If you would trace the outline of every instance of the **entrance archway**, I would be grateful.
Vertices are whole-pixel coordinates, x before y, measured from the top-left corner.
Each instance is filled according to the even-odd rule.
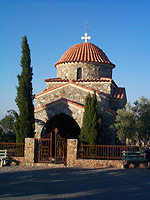
[[[50,133],[54,133],[55,128],[59,129],[58,130],[58,134],[63,138],[68,139],[78,139],[80,132],[80,128],[76,121],[71,117],[65,114],[59,114],[47,121],[47,122],[44,127],[42,132],[41,135],[42,138],[47,137]]]
[[[67,139],[78,139],[80,132],[80,128],[76,121],[71,117],[67,115],[63,114],[59,114],[47,121],[47,122],[43,128],[41,135],[41,139],[39,139],[38,161],[41,162],[55,162],[56,164],[59,163],[66,163],[67,147]]]

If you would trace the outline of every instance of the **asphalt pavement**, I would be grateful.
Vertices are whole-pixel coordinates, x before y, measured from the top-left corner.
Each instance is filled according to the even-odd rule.
[[[34,168],[34,169],[27,170],[29,169],[21,170],[18,169],[14,171],[12,170],[8,171],[0,169],[0,199],[8,200],[17,199],[23,200],[34,199],[38,200],[49,199],[59,199],[78,200],[82,199],[87,200],[91,199],[92,200],[134,200],[149,199],[150,193],[150,170],[134,168],[135,169],[74,169],[70,168],[38,169]]]

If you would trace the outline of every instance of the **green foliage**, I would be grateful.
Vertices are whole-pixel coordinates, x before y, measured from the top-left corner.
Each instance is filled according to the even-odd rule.
[[[149,99],[142,97],[140,98],[138,98],[140,99],[136,101],[135,100],[134,105],[132,109],[134,113],[135,117],[136,125],[136,131],[139,142],[142,140],[143,141],[146,143],[149,139],[150,141],[150,99]]]
[[[114,125],[118,138],[120,141],[125,142],[127,138],[131,140],[132,141],[136,134],[136,130],[135,121],[134,113],[132,111],[131,106],[130,104],[126,104],[125,108],[121,109],[118,110],[117,113],[116,119]]]
[[[146,143],[150,138],[150,100],[143,97],[142,97],[138,99],[140,100],[135,101],[133,107],[129,104],[127,104],[125,108],[121,110],[118,110],[117,113],[116,119],[114,125],[116,132],[117,136],[119,139],[119,140],[123,142],[124,140],[129,139],[133,142],[136,142],[134,141],[141,143],[142,141]]]
[[[98,106],[97,101],[96,95],[95,91],[93,95],[92,98],[90,94],[88,94],[85,100],[85,111],[83,117],[83,122],[80,135],[80,141],[83,143],[92,144],[90,145],[99,143],[100,137],[99,138],[100,134],[101,121],[98,114]]]
[[[16,138],[16,135],[14,129],[15,118],[14,117],[12,114],[9,114],[5,116],[0,122],[0,141],[3,142],[15,142]]]
[[[34,114],[33,97],[32,80],[32,76],[33,76],[31,64],[30,51],[26,36],[24,36],[22,40],[22,51],[21,64],[22,70],[21,75],[18,75],[18,79],[19,85],[17,88],[17,92],[16,103],[18,107],[19,111],[19,115],[15,112],[14,111],[14,115],[16,119],[15,127],[16,135],[16,141],[19,142],[24,142],[24,139],[27,137],[34,137]]]

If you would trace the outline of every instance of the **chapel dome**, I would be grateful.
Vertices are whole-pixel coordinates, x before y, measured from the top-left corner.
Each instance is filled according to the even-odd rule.
[[[55,65],[56,67],[59,64],[75,62],[83,62],[99,64],[107,64],[113,66],[111,67],[115,67],[116,66],[112,63],[110,61],[106,55],[100,48],[93,44],[88,42],[83,42],[85,43],[80,43],[75,45],[70,48],[64,53],[60,59]]]

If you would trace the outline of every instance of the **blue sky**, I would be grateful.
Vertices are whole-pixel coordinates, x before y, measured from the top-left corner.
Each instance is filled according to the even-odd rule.
[[[56,69],[54,65],[60,58],[66,50],[78,43],[82,42],[80,38],[84,35],[86,18],[88,21],[88,34],[93,38],[89,41],[93,43],[103,50],[111,61],[117,66],[113,71],[113,79],[118,86],[126,88],[128,101],[132,103],[140,97],[143,96],[150,99],[150,65],[149,61],[150,55],[150,0],[54,0],[0,0],[0,74],[0,119],[5,116],[7,110],[13,109],[18,110],[15,104],[16,90],[16,86],[18,85],[17,74],[21,72],[20,62],[21,56],[21,44],[22,38],[26,33],[31,52],[31,59],[34,73],[33,80],[33,93],[36,94],[42,91],[46,86],[44,79],[54,77],[56,77]]]

